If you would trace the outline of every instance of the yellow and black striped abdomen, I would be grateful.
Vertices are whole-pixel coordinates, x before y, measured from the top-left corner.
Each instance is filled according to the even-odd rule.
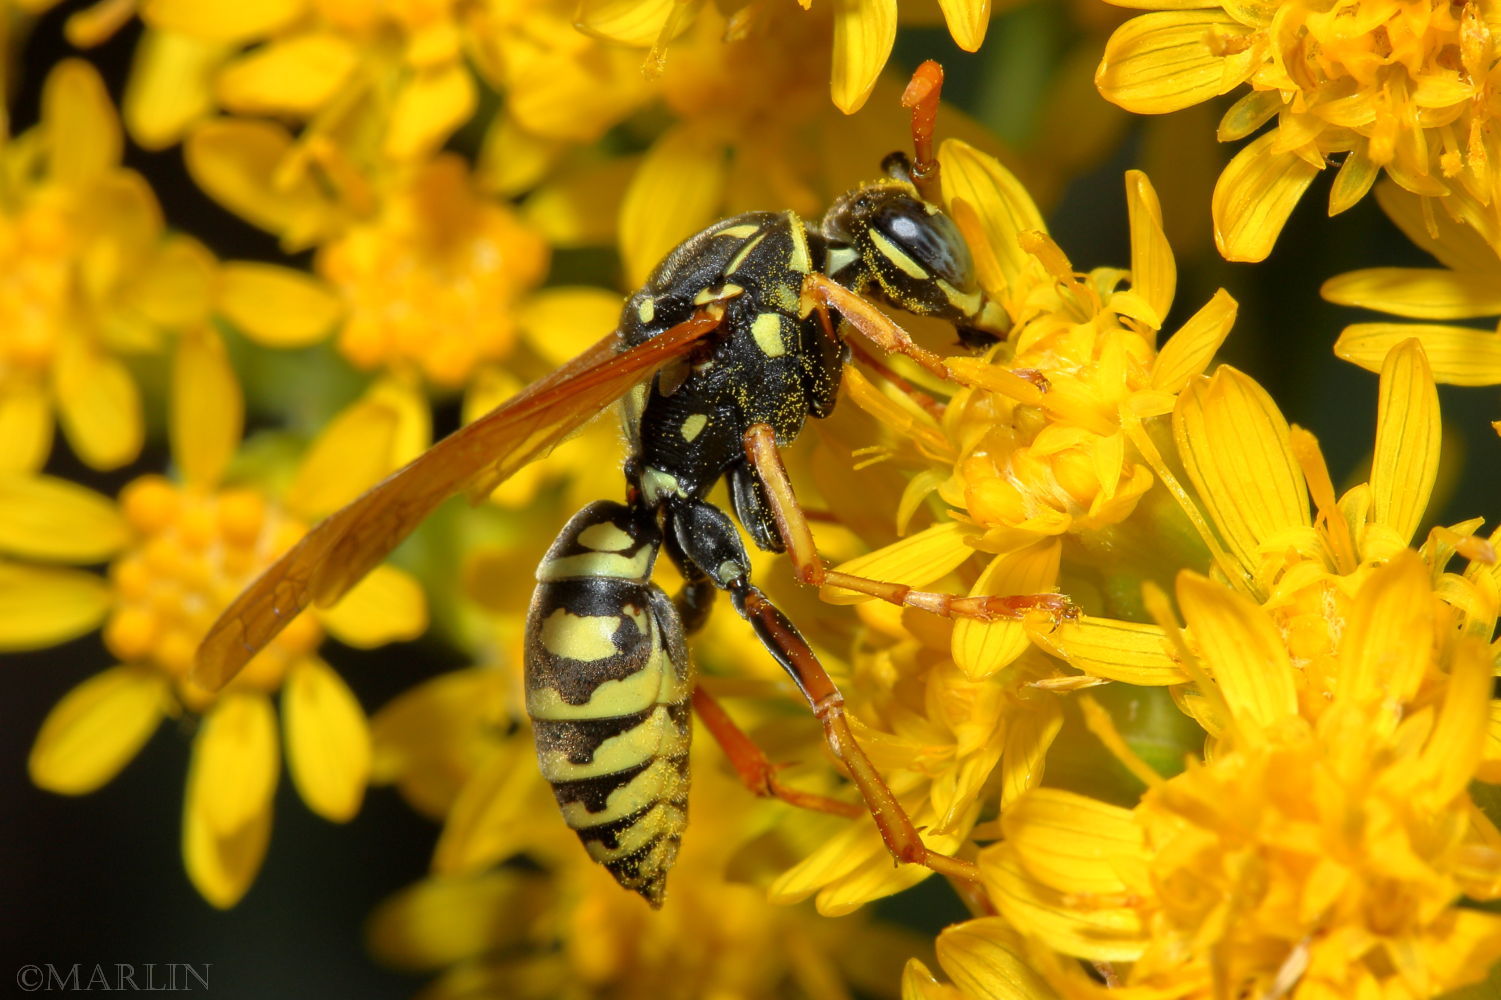
[[[650,577],[658,546],[656,524],[618,504],[603,501],[589,505],[568,523],[538,568],[538,582],[528,618],[525,655],[527,699],[543,776],[551,783],[566,820],[595,860],[605,865],[620,883],[658,906],[686,823],[692,675],[677,609]]]

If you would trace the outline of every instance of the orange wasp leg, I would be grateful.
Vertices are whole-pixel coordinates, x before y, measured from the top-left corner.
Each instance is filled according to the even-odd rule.
[[[784,615],[757,588],[743,582],[731,591],[737,611],[747,620],[797,684],[824,730],[826,743],[858,788],[889,852],[897,862],[922,865],[949,877],[978,882],[978,868],[972,863],[928,849],[918,831],[854,737],[845,712],[843,696],[816,657],[815,653]]]
[[[797,501],[778,450],[771,427],[758,423],[745,432],[744,449],[765,489],[765,493],[785,547],[800,582],[813,586],[832,586],[872,596],[900,606],[912,607],[944,617],[967,617],[987,621],[1002,618],[1017,619],[1032,611],[1045,611],[1060,619],[1076,617],[1076,607],[1062,594],[1046,594],[997,596],[964,596],[917,590],[905,584],[885,582],[827,569],[819,555],[809,522]]]
[[[849,327],[870,341],[884,352],[904,354],[940,378],[955,382],[955,375],[939,356],[915,344],[907,332],[867,300],[820,273],[811,273],[804,278],[802,288],[803,316],[817,308],[831,310],[841,316]]]
[[[745,787],[759,797],[774,797],[797,807],[853,818],[863,815],[867,810],[857,805],[794,789],[782,784],[775,775],[784,765],[773,764],[761,749],[733,720],[719,703],[700,685],[693,691],[693,707],[699,718],[725,753]]]

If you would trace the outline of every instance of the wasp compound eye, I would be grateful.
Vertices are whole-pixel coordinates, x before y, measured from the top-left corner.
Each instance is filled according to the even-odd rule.
[[[873,221],[874,227],[891,245],[889,249],[878,241],[878,247],[913,278],[938,278],[960,290],[969,291],[975,287],[974,267],[970,253],[957,227],[946,215],[919,204],[893,204],[885,207]],[[913,267],[904,266],[909,262]]]

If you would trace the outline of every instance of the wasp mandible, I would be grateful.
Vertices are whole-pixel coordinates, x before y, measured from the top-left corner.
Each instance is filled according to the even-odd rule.
[[[200,646],[197,679],[211,689],[224,685],[308,603],[331,604],[370,571],[445,498],[462,490],[480,498],[622,396],[629,445],[624,502],[592,502],[568,522],[539,566],[524,642],[527,696],[543,776],[551,783],[567,823],[620,883],[659,907],[685,825],[691,714],[695,709],[753,791],[846,815],[859,808],[782,787],[769,763],[695,682],[685,638],[701,627],[719,590],[799,688],[862,796],[894,858],[973,880],[973,864],[930,851],[852,735],[840,693],[799,631],[753,582],[742,538],[727,513],[704,499],[719,481],[727,482],[734,516],[757,547],[789,554],[802,583],[835,586],[945,616],[1016,617],[1034,609],[1068,617],[1073,608],[1062,595],[960,597],[826,570],[779,455],[809,417],[826,417],[836,402],[853,335],[950,378],[943,359],[919,346],[871,300],[952,322],[966,341],[1004,330],[1002,311],[979,291],[971,256],[954,222],[940,208],[931,138],[943,73],[931,60],[918,69],[902,100],[913,111],[914,160],[895,152],[883,161],[885,176],[843,194],[814,229],[793,212],[751,212],[718,222],[673,249],[623,308],[618,328],[579,357],[447,438],[316,526],[227,607]],[[655,559],[664,550],[686,582],[673,599],[651,580]]]

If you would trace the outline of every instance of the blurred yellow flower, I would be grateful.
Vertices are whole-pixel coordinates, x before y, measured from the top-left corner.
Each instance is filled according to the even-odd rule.
[[[207,901],[224,908],[237,902],[255,876],[267,846],[280,759],[271,694],[280,689],[288,760],[294,782],[308,807],[331,820],[349,820],[359,809],[370,765],[368,724],[353,692],[314,652],[326,629],[349,644],[366,647],[418,636],[426,627],[425,603],[415,580],[392,568],[380,568],[340,604],[289,626],[222,694],[209,694],[189,679],[197,644],[221,608],[305,530],[306,510],[286,509],[258,489],[223,484],[241,435],[242,407],[238,386],[216,336],[201,333],[183,336],[173,376],[171,438],[182,482],[147,474],[124,487],[118,505],[80,486],[44,476],[6,476],[0,495],[6,529],[0,547],[9,556],[40,561],[3,563],[5,590],[23,599],[5,602],[0,617],[0,644],[9,649],[47,645],[102,626],[105,645],[121,663],[73,688],[49,713],[32,748],[29,772],[38,786],[64,794],[85,794],[107,782],[131,759],[163,718],[187,710],[202,717],[194,741],[183,819],[183,852],[189,877]],[[297,479],[342,479],[352,471],[345,456],[332,456],[316,447]],[[52,565],[110,560],[107,583],[90,574]]]
[[[822,17],[832,21],[832,67],[829,75],[831,99],[843,113],[852,114],[863,106],[887,61],[895,41],[898,16],[898,0],[829,0],[815,5],[812,0],[798,0],[806,19]],[[626,45],[649,48],[647,72],[655,74],[663,71],[668,45],[693,23],[703,5],[695,0],[584,0],[579,9],[578,24],[581,30]],[[954,42],[967,52],[976,52],[983,42],[991,15],[991,0],[938,0]],[[770,16],[765,5],[748,5],[736,11],[727,35],[733,39],[754,28],[756,21]]]
[[[1410,193],[1434,200],[1452,217],[1472,225],[1493,247],[1501,248],[1501,177],[1494,172],[1501,155],[1491,118],[1501,89],[1496,66],[1501,54],[1495,9],[1485,0],[1355,0],[1280,0],[1274,4],[1152,2],[1120,4],[1161,9],[1132,19],[1113,34],[1095,77],[1103,95],[1128,110],[1150,114],[1177,111],[1248,84],[1251,89],[1223,115],[1217,137],[1224,142],[1246,138],[1275,116],[1276,126],[1240,150],[1220,177],[1213,199],[1216,239],[1222,254],[1233,261],[1265,259],[1294,206],[1331,156],[1344,156],[1330,193],[1330,215],[1359,202],[1382,172]]]
[[[27,471],[39,468],[50,454],[54,412],[73,450],[91,467],[108,470],[130,462],[139,452],[144,434],[139,389],[121,356],[159,353],[174,334],[202,326],[209,317],[217,265],[212,255],[193,238],[166,232],[156,199],[144,177],[121,166],[122,138],[117,116],[97,72],[82,61],[66,60],[52,70],[43,89],[41,123],[0,147],[0,348],[0,470]]]

